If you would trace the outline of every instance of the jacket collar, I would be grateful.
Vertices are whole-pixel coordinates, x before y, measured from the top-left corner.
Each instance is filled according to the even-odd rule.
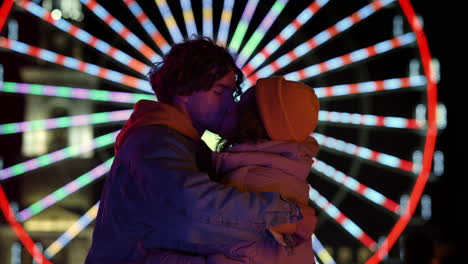
[[[159,102],[148,100],[140,100],[135,104],[133,112],[130,117],[125,123],[116,140],[115,147],[115,154],[118,150],[130,133],[136,128],[151,125],[164,125],[179,132],[180,133],[196,141],[200,140],[201,136],[199,132],[194,128],[192,122],[188,116],[174,106]]]

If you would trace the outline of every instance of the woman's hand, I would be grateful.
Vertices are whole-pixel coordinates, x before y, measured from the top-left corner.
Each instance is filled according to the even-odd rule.
[[[288,223],[277,226],[271,227],[268,230],[272,232],[283,234],[293,234],[300,242],[310,239],[312,235],[315,230],[317,219],[315,213],[315,209],[306,204],[298,203],[301,213],[303,217],[299,222],[295,223]]]
[[[314,208],[306,204],[298,203],[299,206],[303,217],[300,221],[296,223],[296,231],[294,232],[294,236],[299,239],[298,243],[311,239],[312,234],[315,230],[317,219]]]

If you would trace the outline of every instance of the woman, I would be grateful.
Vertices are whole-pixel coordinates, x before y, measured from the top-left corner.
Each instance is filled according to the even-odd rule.
[[[251,88],[242,98],[235,110],[231,112],[228,119],[238,119],[235,127],[227,128],[232,132],[218,145],[219,153],[213,152],[213,161],[217,174],[222,176],[221,182],[227,185],[235,186],[242,191],[279,192],[284,197],[302,204],[308,204],[308,189],[307,177],[315,155],[318,150],[318,145],[315,139],[309,136],[315,128],[318,119],[319,103],[315,94],[311,88],[301,83],[288,81],[281,77],[271,77],[258,80],[256,87]],[[235,259],[241,263],[315,263],[310,239],[302,241],[292,234],[270,230],[265,232],[263,239],[255,242],[245,243],[233,248],[231,255],[226,255],[226,262]],[[221,259],[216,263],[225,263]],[[316,221],[313,217],[309,221]]]

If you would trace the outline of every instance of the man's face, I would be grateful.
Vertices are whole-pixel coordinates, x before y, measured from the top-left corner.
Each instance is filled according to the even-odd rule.
[[[215,82],[209,91],[200,91],[188,96],[187,109],[190,114],[194,126],[200,131],[208,130],[214,133],[220,134],[221,126],[228,110],[230,110],[234,103],[234,99],[233,95],[236,87],[234,72],[231,71]]]

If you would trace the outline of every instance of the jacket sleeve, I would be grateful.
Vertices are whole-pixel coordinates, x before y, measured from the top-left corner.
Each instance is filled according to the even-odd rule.
[[[154,249],[150,253],[143,261],[135,264],[207,264],[207,259],[203,256],[193,256],[180,252],[168,250],[163,250]]]
[[[131,178],[123,187],[122,191],[137,194],[126,199],[126,208],[135,207],[140,209],[134,210],[137,220],[147,227],[148,231],[143,242],[144,248],[154,248],[180,250],[202,254],[223,253],[229,253],[229,248],[234,244],[241,241],[252,241],[258,239],[266,228],[290,222],[298,222],[302,217],[299,208],[294,202],[283,199],[279,193],[269,192],[240,192],[236,187],[229,187],[210,180],[208,175],[198,171],[195,160],[195,147],[192,141],[172,130],[155,126],[139,134],[141,150],[134,151],[127,151]],[[150,136],[143,135],[148,132]],[[121,151],[125,148],[123,144]]]

